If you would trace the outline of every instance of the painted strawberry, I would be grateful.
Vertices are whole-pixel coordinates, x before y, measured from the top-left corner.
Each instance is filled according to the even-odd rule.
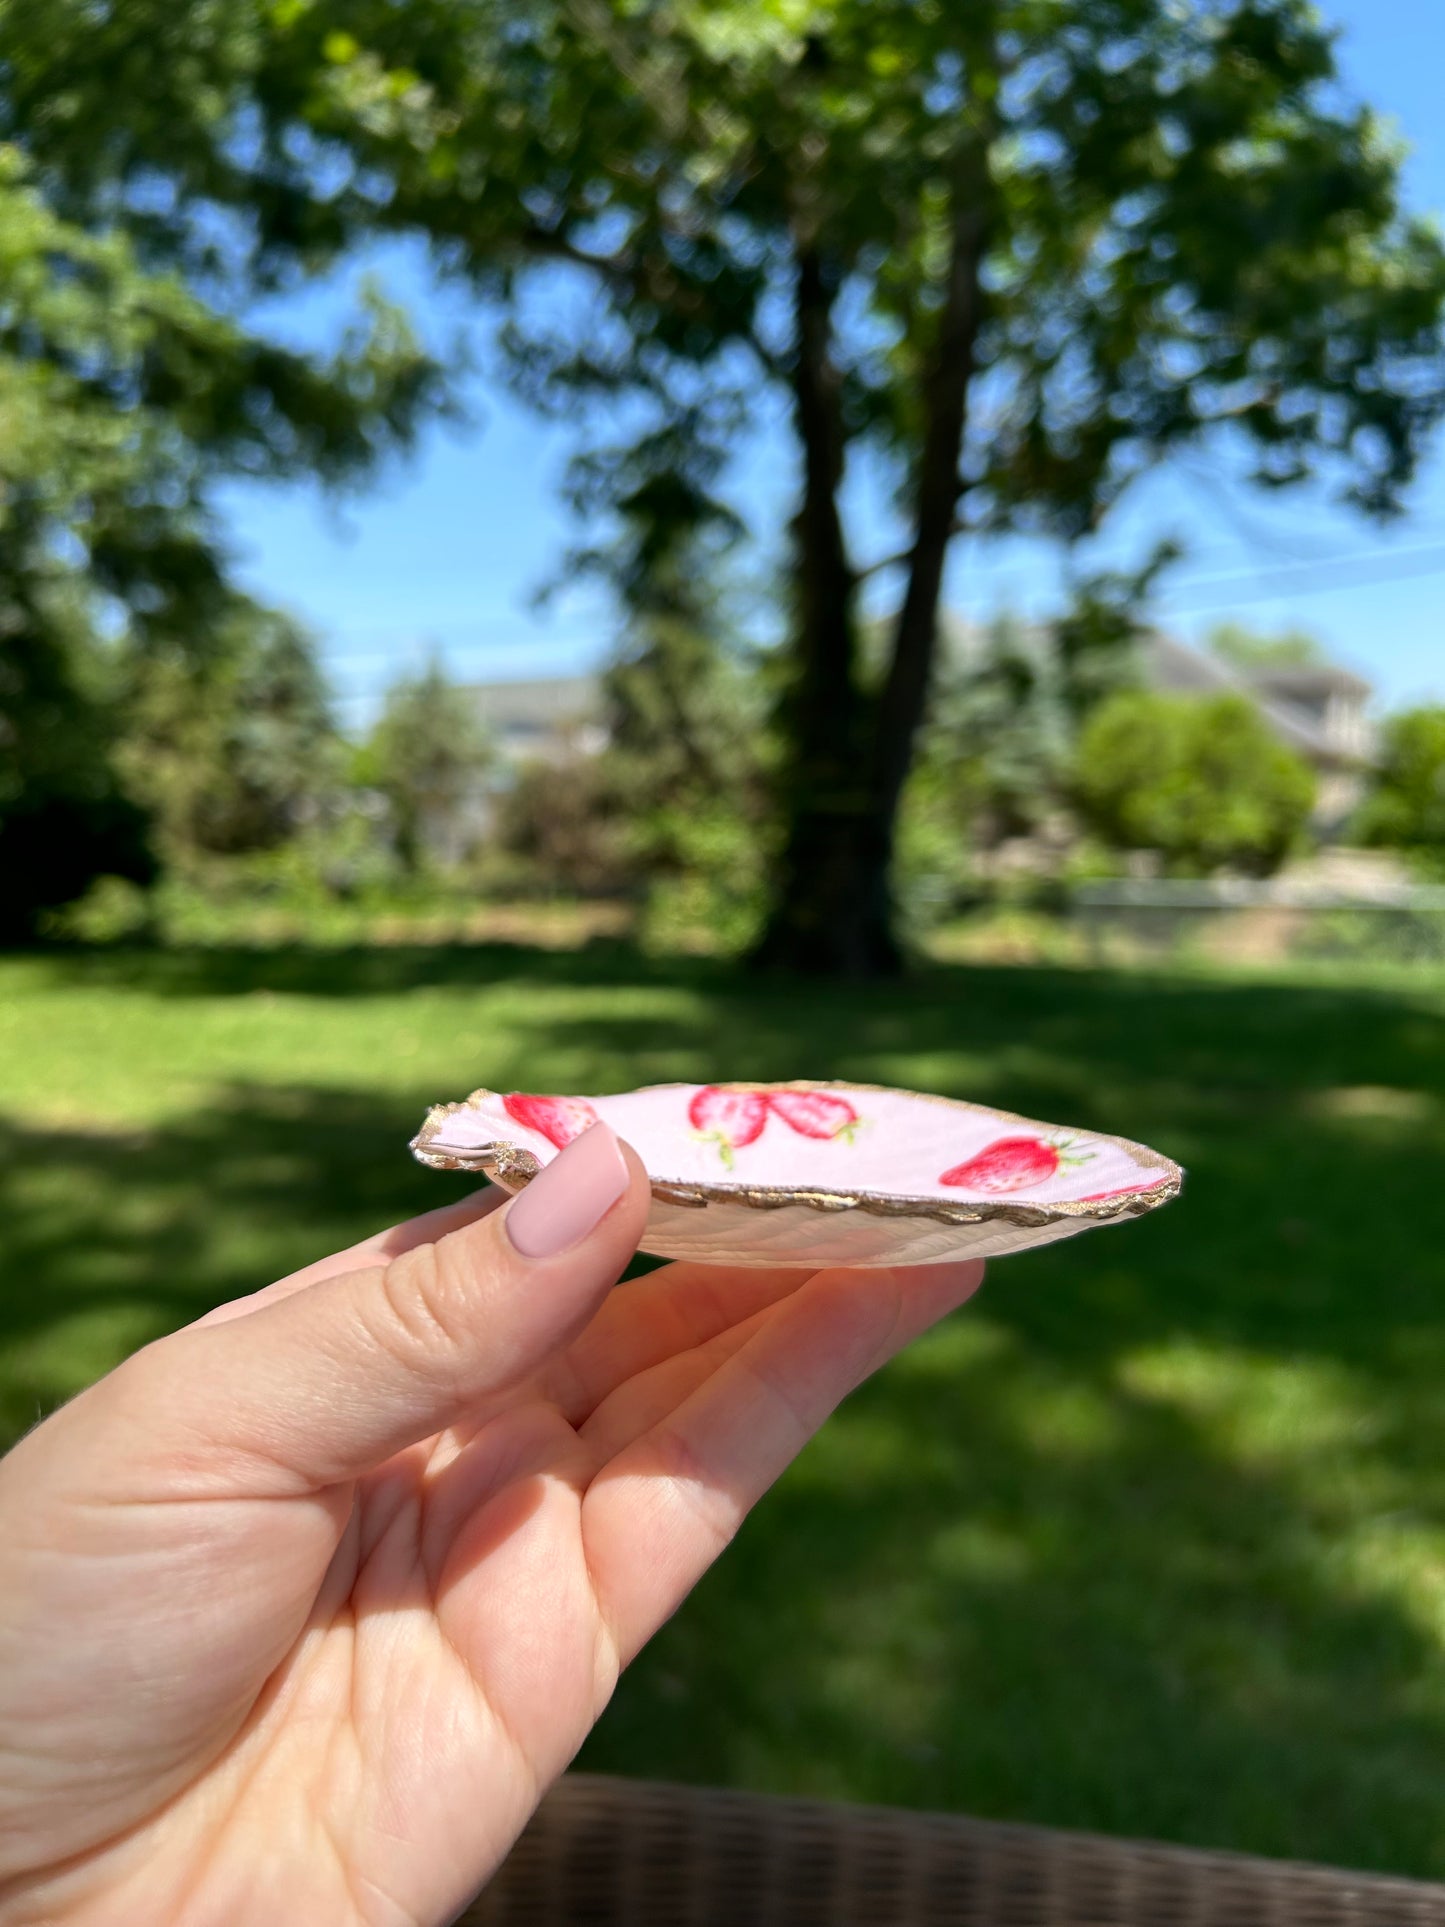
[[[974,1156],[945,1172],[938,1180],[939,1184],[989,1194],[1008,1193],[1048,1181],[1063,1167],[1078,1165],[1092,1157],[1092,1152],[1069,1156],[1071,1141],[1017,1136],[996,1140]]]
[[[850,1144],[861,1120],[851,1104],[837,1094],[816,1090],[783,1090],[770,1093],[767,1100],[770,1109],[778,1115],[797,1133],[810,1139],[825,1140],[842,1139]]]
[[[705,1086],[695,1093],[689,1105],[688,1116],[695,1136],[718,1147],[724,1165],[731,1169],[735,1151],[756,1141],[764,1130],[768,1115],[768,1096],[762,1092],[731,1091]]]
[[[585,1098],[512,1093],[503,1097],[504,1108],[515,1122],[543,1136],[560,1150],[598,1121],[594,1108]]]

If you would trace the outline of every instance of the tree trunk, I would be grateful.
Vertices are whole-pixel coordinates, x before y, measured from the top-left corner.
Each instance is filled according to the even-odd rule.
[[[805,493],[800,525],[799,570],[802,597],[798,707],[792,718],[792,777],[779,894],[755,962],[814,975],[867,979],[896,975],[902,964],[894,927],[891,875],[898,810],[926,706],[934,658],[943,572],[960,494],[959,467],[980,312],[980,277],[987,205],[986,149],[973,149],[957,180],[951,258],[934,359],[925,394],[926,424],[917,477],[914,545],[888,673],[879,697],[867,702],[856,686],[852,622],[853,575],[847,563],[836,496],[842,473],[842,436],[836,408],[836,381],[820,380],[820,370],[832,373],[825,347],[830,300],[822,306],[822,358],[808,329],[819,317],[799,277],[799,347],[795,413],[805,452]]]
[[[938,621],[947,553],[954,534],[962,486],[959,472],[981,315],[981,271],[984,252],[989,190],[986,150],[974,148],[963,159],[955,189],[949,273],[934,362],[925,394],[925,432],[916,485],[915,535],[904,601],[898,616],[889,671],[877,708],[871,772],[870,816],[874,829],[870,852],[879,872],[864,885],[887,906],[898,813],[928,701],[937,651]]]
[[[817,245],[800,248],[796,292],[797,352],[794,375],[794,416],[804,455],[804,496],[795,528],[799,598],[796,675],[785,712],[791,751],[784,802],[787,826],[774,909],[754,960],[764,966],[815,974],[866,977],[897,964],[890,940],[880,952],[876,939],[888,929],[858,897],[858,878],[868,870],[870,823],[865,703],[857,683],[854,601],[855,577],[847,555],[838,499],[845,461],[839,375],[831,354],[832,309],[836,291]]]

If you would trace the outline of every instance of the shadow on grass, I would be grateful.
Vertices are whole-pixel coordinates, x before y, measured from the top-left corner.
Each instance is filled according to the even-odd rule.
[[[81,988],[94,984],[140,988],[173,998],[243,996],[262,990],[335,999],[388,996],[414,989],[526,980],[574,984],[677,980],[679,974],[724,972],[727,967],[702,960],[650,959],[620,940],[598,936],[569,951],[502,941],[469,944],[243,945],[56,945],[9,953],[44,973],[51,982]]]
[[[251,1085],[224,1093],[202,1111],[155,1130],[126,1133],[30,1130],[0,1121],[0,1214],[6,1259],[0,1291],[0,1421],[8,1435],[103,1370],[125,1351],[336,1247],[440,1201],[426,1174],[406,1157],[403,1146],[416,1121],[415,1108],[364,1096]]]
[[[940,1806],[1445,1876],[1438,1787],[1445,1750],[1445,1181],[1445,1000],[1427,995],[1050,971],[935,971],[897,996],[749,984],[710,964],[661,973],[629,956],[462,950],[61,958],[46,967],[184,997],[270,987],[341,999],[443,984],[537,983],[496,1060],[581,1089],[619,1077],[837,1075],[951,1091],[1155,1142],[1189,1167],[1185,1199],[1156,1218],[999,1264],[982,1299],[853,1399],[742,1533],[739,1544],[633,1670],[584,1757],[593,1767]],[[0,1416],[13,1431],[145,1337],[464,1186],[417,1169],[402,1151],[423,1098],[246,1083],[199,1111],[137,1136],[2,1129],[0,1216],[6,1250]],[[597,990],[596,1015],[549,1009],[549,985]],[[655,982],[689,994],[653,1012],[635,994]]]

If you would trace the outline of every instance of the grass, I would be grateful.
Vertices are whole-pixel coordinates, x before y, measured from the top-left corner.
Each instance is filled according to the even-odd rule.
[[[938,967],[898,994],[752,985],[715,963],[656,965],[604,944],[574,955],[512,948],[68,953],[0,960],[0,1423],[12,1434],[141,1340],[367,1229],[455,1194],[464,1183],[415,1168],[403,1147],[426,1102],[481,1084],[586,1090],[687,1077],[841,1076],[987,1098],[1024,1112],[1146,1139],[1189,1167],[1185,1199],[1155,1218],[999,1264],[982,1299],[856,1396],[770,1497],[723,1562],[628,1676],[584,1757],[595,1768],[948,1808],[1445,1877],[1440,1791],[1445,1719],[1445,981],[1386,978]]]

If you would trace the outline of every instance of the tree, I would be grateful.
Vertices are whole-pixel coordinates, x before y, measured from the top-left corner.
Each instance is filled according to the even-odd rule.
[[[1223,868],[1252,875],[1270,875],[1291,851],[1308,821],[1315,794],[1314,772],[1294,752],[1278,742],[1247,698],[1226,695],[1202,700],[1126,690],[1101,704],[1083,730],[1076,759],[1076,795],[1082,818],[1115,848],[1158,851],[1173,871],[1206,875]]]
[[[43,916],[81,896],[97,874],[113,874],[142,885],[154,881],[155,861],[144,812],[124,790],[114,765],[114,670],[81,623],[66,624],[63,608],[51,605],[44,630],[15,617],[0,645],[0,944],[32,939]]]
[[[318,813],[344,784],[344,753],[312,639],[289,617],[242,599],[218,614],[198,662],[192,649],[153,650],[136,665],[120,757],[130,791],[152,812],[163,853],[174,861],[207,854],[237,854],[272,849]]]
[[[1307,0],[812,0],[328,0],[216,10],[204,0],[135,0],[98,18],[87,0],[9,0],[0,32],[9,120],[79,204],[144,189],[151,230],[166,246],[202,251],[216,209],[242,220],[252,262],[303,248],[317,261],[360,230],[424,230],[439,256],[507,314],[501,342],[517,390],[722,510],[725,453],[746,425],[788,403],[801,475],[792,523],[792,685],[782,709],[784,838],[765,959],[863,975],[894,965],[888,880],[899,800],[928,703],[945,560],[959,531],[1088,534],[1148,468],[1188,444],[1225,445],[1274,488],[1320,473],[1368,512],[1393,510],[1442,407],[1442,244],[1400,208],[1398,156],[1370,114],[1341,106],[1330,37]],[[891,567],[902,588],[883,673],[870,676],[857,630],[859,559],[846,530],[844,477],[864,453],[892,478],[904,542]]]
[[[390,806],[399,855],[408,869],[418,872],[430,862],[454,863],[464,856],[477,826],[468,822],[468,812],[480,802],[479,788],[491,758],[490,742],[476,714],[436,659],[420,675],[401,679],[388,691],[384,706],[365,747],[359,770],[361,779],[383,793]]]
[[[716,504],[706,486],[715,478],[660,463],[646,441],[637,447],[574,464],[573,500],[585,514],[595,494],[614,508],[614,528],[608,544],[570,557],[570,569],[585,568],[607,582],[622,613],[622,630],[603,684],[606,747],[599,772],[607,811],[624,829],[619,846],[629,869],[654,900],[669,892],[708,903],[711,920],[733,926],[752,917],[774,835],[770,804],[767,658],[747,641],[733,559],[744,525]]]
[[[1114,693],[1137,684],[1141,673],[1140,646],[1148,629],[1142,614],[1156,576],[1174,557],[1173,545],[1163,544],[1137,572],[1106,571],[1079,579],[1063,613],[1053,620],[1027,623],[1007,612],[990,623],[980,648],[962,662],[941,664],[931,716],[922,733],[918,768],[928,772],[928,791],[985,846],[1011,836],[1029,834],[1060,813],[1068,798],[1073,750],[1080,728],[1097,705]]]
[[[377,304],[370,323],[328,358],[286,350],[252,331],[151,262],[145,217],[118,199],[90,225],[60,215],[46,192],[53,184],[14,147],[0,145],[0,853],[4,868],[3,929],[14,939],[32,935],[41,912],[70,900],[106,870],[143,880],[153,873],[144,819],[116,763],[122,718],[140,665],[166,654],[195,668],[247,603],[226,581],[227,560],[209,498],[225,475],[275,478],[306,471],[339,482],[405,438],[420,409],[437,398],[436,371],[396,314]]]
[[[665,516],[654,513],[654,479],[643,476],[639,501],[626,503],[615,540],[567,555],[558,580],[584,573],[604,581],[620,609],[619,633],[601,680],[599,712],[585,728],[599,739],[568,744],[564,760],[523,766],[509,789],[500,815],[504,842],[537,879],[554,888],[646,898],[649,926],[658,907],[679,900],[708,906],[703,920],[734,927],[755,910],[770,828],[766,772],[768,694],[766,657],[748,644],[740,617],[741,598],[727,568],[737,530],[715,522],[705,508],[696,524],[680,501]],[[588,465],[576,465],[573,498],[589,486]]]
[[[1026,625],[1007,613],[990,623],[975,658],[959,668],[943,667],[930,721],[923,730],[916,774],[932,773],[927,786],[937,805],[951,800],[954,814],[983,848],[1034,831],[1057,805],[1071,747],[1070,715],[1063,695],[1061,666],[1050,626]]]
[[[1445,706],[1418,708],[1392,717],[1384,727],[1379,770],[1360,814],[1359,833],[1364,842],[1407,850],[1435,869],[1445,870]]]

